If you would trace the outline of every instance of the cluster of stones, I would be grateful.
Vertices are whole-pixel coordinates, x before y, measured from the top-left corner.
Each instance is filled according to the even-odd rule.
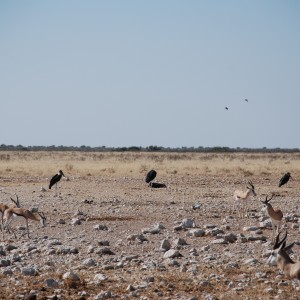
[[[17,286],[22,284],[22,279],[16,279],[20,274],[24,277],[37,277],[42,278],[45,288],[49,289],[54,299],[58,299],[64,292],[64,287],[75,288],[81,285],[84,279],[87,285],[104,286],[111,279],[107,273],[111,270],[123,270],[127,272],[129,277],[135,270],[144,271],[163,271],[175,269],[179,272],[186,274],[198,282],[198,286],[207,287],[211,286],[216,282],[222,282],[226,288],[224,294],[234,291],[239,292],[247,288],[251,279],[246,273],[241,273],[238,280],[234,281],[229,280],[222,274],[212,274],[205,278],[201,276],[201,266],[205,264],[219,265],[226,270],[237,269],[246,266],[259,270],[258,266],[262,267],[270,252],[270,243],[263,234],[263,230],[271,227],[270,220],[260,217],[259,226],[249,226],[241,228],[241,232],[236,234],[231,231],[231,226],[227,219],[219,226],[212,224],[203,224],[200,229],[193,219],[184,219],[177,222],[170,232],[162,223],[158,223],[149,228],[145,228],[138,232],[129,234],[120,239],[111,247],[109,240],[96,240],[92,243],[86,243],[86,247],[69,245],[57,239],[51,239],[46,236],[36,240],[28,240],[19,245],[7,243],[0,244],[0,261],[1,273],[7,277],[12,284]],[[158,280],[155,276],[148,275],[135,283],[129,283],[124,294],[115,295],[108,289],[92,296],[86,291],[80,291],[80,297],[87,297],[91,296],[96,300],[115,298],[128,299],[132,297],[139,297],[146,300],[148,298],[142,294]],[[124,244],[131,246],[135,249],[140,249],[146,244],[150,244],[153,236],[165,235],[152,251],[146,255],[139,252],[131,255],[123,253],[122,248]],[[257,281],[266,285],[265,292],[271,295],[275,289],[269,285],[270,281],[265,271],[256,271],[255,276]],[[106,224],[97,224],[92,226],[95,233],[104,231],[109,234],[111,229]],[[80,226],[84,220],[81,213],[70,221],[73,226]],[[194,239],[204,239],[206,244],[197,250],[193,245]],[[260,257],[254,257],[254,247],[259,244],[263,250]],[[233,254],[227,247],[238,243],[239,251]],[[284,281],[282,276],[278,275],[278,286],[284,286],[291,283]],[[39,291],[31,290],[30,295],[38,297]],[[294,215],[287,216],[287,221],[294,222]],[[214,247],[220,245],[224,251],[214,251]],[[205,299],[215,299],[209,293],[204,295]],[[66,220],[59,219],[59,224],[64,225]],[[162,294],[158,289],[157,296],[162,298]],[[0,285],[5,287],[5,282],[1,280]],[[188,299],[198,299],[195,295]],[[19,295],[18,299],[22,299],[22,295]],[[247,242],[247,246],[243,247]]]

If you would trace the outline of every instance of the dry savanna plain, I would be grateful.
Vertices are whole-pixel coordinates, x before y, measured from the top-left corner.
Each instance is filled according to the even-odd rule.
[[[0,203],[12,205],[10,198],[19,198],[21,207],[34,211],[44,212],[47,226],[42,227],[39,222],[29,221],[30,239],[26,234],[25,220],[14,220],[11,226],[18,237],[6,231],[0,242],[0,299],[142,299],[186,300],[207,299],[300,299],[300,292],[297,281],[289,280],[276,266],[270,266],[265,263],[272,248],[272,228],[262,202],[267,195],[274,195],[271,204],[281,209],[284,215],[282,227],[288,232],[288,243],[295,242],[291,256],[295,261],[300,259],[299,235],[300,211],[299,203],[300,185],[300,153],[209,153],[71,152],[4,152],[0,153]],[[248,207],[249,217],[241,216],[234,210],[233,192],[237,189],[246,190],[247,182],[252,180],[257,196],[242,204]],[[151,168],[157,171],[155,182],[165,183],[168,188],[152,189],[145,182],[145,176]],[[56,188],[48,189],[50,178],[61,169],[65,175]],[[292,178],[287,184],[279,188],[278,183],[284,172],[291,172]],[[191,207],[198,203],[197,210]]]

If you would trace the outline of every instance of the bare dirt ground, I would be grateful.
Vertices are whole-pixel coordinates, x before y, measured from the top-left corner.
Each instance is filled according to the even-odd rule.
[[[278,180],[287,169],[280,172],[276,165],[265,172],[261,168],[237,169],[227,165],[219,172],[210,167],[210,162],[205,162],[206,168],[196,170],[184,169],[185,161],[176,167],[172,165],[172,172],[167,172],[166,163],[144,161],[138,172],[119,172],[81,172],[76,169],[76,162],[61,167],[68,178],[61,181],[58,190],[47,188],[50,176],[30,174],[24,174],[15,167],[9,167],[7,161],[1,162],[3,172],[0,178],[1,203],[11,204],[9,198],[17,194],[23,207],[44,212],[47,218],[47,226],[43,229],[38,222],[29,221],[30,239],[23,235],[25,223],[14,222],[18,239],[6,232],[4,240],[0,242],[0,299],[183,299],[300,299],[300,292],[295,283],[289,280],[274,266],[266,266],[268,251],[272,249],[271,238],[272,228],[260,225],[266,213],[261,202],[267,194],[274,193],[273,205],[281,208],[284,214],[284,225],[288,232],[288,242],[298,242],[299,230],[299,182],[295,168],[299,159],[285,158],[287,166],[296,176],[286,185],[278,189]],[[240,218],[233,209],[234,205],[233,195],[234,189],[245,189],[248,179],[253,181],[258,196],[249,201],[250,218]],[[147,172],[153,165],[158,172],[157,181],[167,184],[167,189],[150,189],[144,181]],[[195,221],[191,228],[180,227],[186,218]],[[296,261],[299,257],[299,244],[295,244],[292,256]],[[78,275],[78,280],[63,277],[69,270]],[[162,251],[161,246],[163,240],[170,242],[170,251]],[[267,161],[274,164],[283,158],[279,156]],[[26,162],[27,166],[37,163],[34,159]],[[191,209],[195,203],[200,203],[200,209]],[[238,165],[242,166],[248,162],[241,161]],[[255,163],[265,159],[260,156]],[[200,165],[204,162],[194,161]]]

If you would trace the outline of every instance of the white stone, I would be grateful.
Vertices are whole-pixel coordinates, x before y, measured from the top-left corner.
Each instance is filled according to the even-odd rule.
[[[184,219],[180,225],[181,227],[186,228],[192,228],[196,227],[195,222],[193,219]]]
[[[201,229],[193,229],[189,231],[189,235],[196,237],[201,237],[205,235],[205,231]]]
[[[107,278],[104,274],[98,273],[100,274],[96,274],[94,277],[94,281],[97,283],[99,283],[108,279]]]
[[[164,239],[161,243],[159,250],[164,252],[169,250],[171,247],[171,245],[169,241],[170,240]]]
[[[165,253],[163,257],[166,258],[171,258],[180,257],[182,256],[179,251],[174,249],[171,249],[166,252]]]
[[[69,271],[65,273],[64,273],[62,278],[65,280],[78,281],[80,281],[80,278],[78,274],[73,272],[74,271]]]

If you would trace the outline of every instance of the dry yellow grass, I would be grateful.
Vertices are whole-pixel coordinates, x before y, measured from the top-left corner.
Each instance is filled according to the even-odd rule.
[[[269,175],[275,172],[281,174],[288,171],[297,176],[300,174],[300,153],[228,153],[224,154],[208,153],[143,153],[127,152],[121,153],[109,152],[105,153],[99,152],[8,152],[4,151],[0,153],[0,176],[4,177],[9,176],[50,176],[56,173],[61,168],[67,176],[105,176],[116,177],[129,175],[135,177],[145,173],[152,168],[159,170],[159,174],[165,176],[177,174],[180,175],[195,175],[199,174],[222,175],[240,175],[244,176],[261,175]]]

